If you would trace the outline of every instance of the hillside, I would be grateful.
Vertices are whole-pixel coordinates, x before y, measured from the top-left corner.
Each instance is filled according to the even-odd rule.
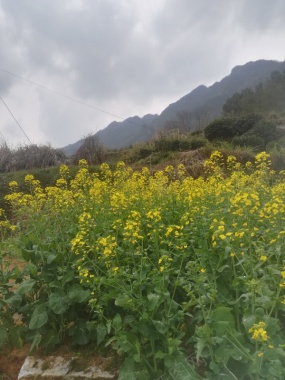
[[[280,62],[269,60],[259,60],[254,62],[249,62],[244,65],[234,67],[228,76],[208,87],[201,85],[196,88],[188,94],[165,108],[160,115],[147,115],[141,118],[137,116],[131,117],[121,122],[112,122],[104,129],[98,132],[97,135],[104,146],[111,149],[126,147],[135,143],[149,140],[156,133],[164,128],[169,124],[176,124],[182,116],[187,119],[188,131],[194,131],[204,127],[211,121],[222,114],[224,103],[236,93],[248,88],[254,89],[258,84],[263,83],[268,79],[273,71],[277,71],[281,72],[285,70],[285,62]],[[82,141],[82,140],[63,148],[66,154],[70,155],[76,152]]]

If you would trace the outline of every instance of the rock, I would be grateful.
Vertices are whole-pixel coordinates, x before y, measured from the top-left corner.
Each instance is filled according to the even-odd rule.
[[[74,357],[70,358],[66,358],[59,356],[52,356],[41,358],[30,356],[28,356],[25,360],[18,377],[18,380],[33,380],[31,379],[58,380],[62,379],[69,380],[75,380],[94,379],[98,380],[115,379],[115,375],[101,368],[97,365],[91,364],[87,362],[82,358]]]

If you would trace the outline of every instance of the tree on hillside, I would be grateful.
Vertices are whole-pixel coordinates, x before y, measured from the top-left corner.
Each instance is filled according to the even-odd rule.
[[[94,165],[103,163],[105,159],[106,155],[106,150],[99,140],[98,136],[90,134],[84,138],[84,139],[83,143],[77,151],[73,158],[73,161],[77,164],[80,159],[85,159],[90,165],[94,164]]]
[[[273,113],[283,112],[285,108],[285,72],[281,73],[278,71],[274,71],[266,82],[256,86],[254,90],[249,88],[245,89],[239,93],[236,93],[225,102],[223,109],[224,116],[237,116],[252,113],[256,113],[266,115]]]
[[[181,111],[177,113],[175,118],[167,121],[162,132],[164,133],[165,131],[169,132],[170,131],[179,131],[179,133],[188,133],[194,130],[194,116],[192,112],[185,111]]]

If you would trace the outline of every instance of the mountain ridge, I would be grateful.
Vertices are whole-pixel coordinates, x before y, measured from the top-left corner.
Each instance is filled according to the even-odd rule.
[[[202,84],[195,88],[189,93],[169,105],[162,111],[160,115],[154,114],[147,114],[142,117],[136,116],[132,116],[120,122],[113,121],[106,127],[95,134],[104,146],[111,149],[117,149],[129,146],[136,143],[146,141],[150,139],[168,124],[175,123],[181,113],[188,114],[189,129],[192,131],[203,128],[211,121],[221,115],[223,106],[226,100],[234,94],[248,88],[253,88],[259,84],[265,82],[273,71],[285,71],[285,62],[261,59],[256,61],[250,61],[243,65],[237,65],[231,70],[230,74],[208,87]],[[70,155],[76,152],[85,139],[82,139],[73,144],[70,144],[63,148],[66,154]]]

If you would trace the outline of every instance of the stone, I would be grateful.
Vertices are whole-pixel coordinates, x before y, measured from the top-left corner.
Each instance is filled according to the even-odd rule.
[[[74,380],[95,379],[97,380],[114,379],[116,375],[109,372],[97,365],[88,363],[84,358],[75,357],[67,358],[59,356],[38,357],[28,356],[25,360],[18,376],[18,380],[33,380],[31,379],[58,380],[62,379],[69,380]]]

